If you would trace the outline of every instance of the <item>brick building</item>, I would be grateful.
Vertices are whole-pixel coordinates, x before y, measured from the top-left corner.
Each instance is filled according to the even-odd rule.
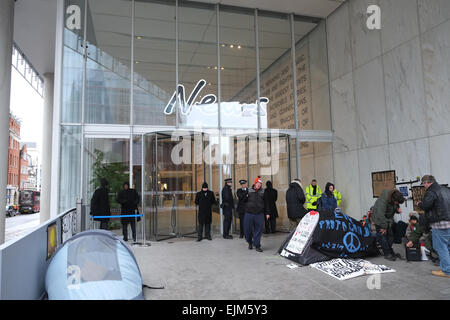
[[[20,185],[20,179],[19,175],[20,169],[20,131],[21,123],[14,115],[10,114],[9,121],[9,137],[8,160],[7,189],[6,197],[7,199],[7,205],[18,204],[18,193]]]

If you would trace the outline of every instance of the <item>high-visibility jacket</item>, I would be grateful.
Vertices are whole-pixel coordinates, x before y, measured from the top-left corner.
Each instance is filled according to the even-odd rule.
[[[340,192],[339,192],[336,188],[333,193],[335,198],[337,201],[337,206],[340,207],[340,203],[342,202],[342,196]]]
[[[317,187],[315,196],[314,194],[313,196],[313,186],[311,185],[309,185],[306,189],[305,191],[306,205],[307,210],[317,209],[317,203],[319,199],[322,195],[322,192],[319,186],[317,184],[316,189]],[[316,204],[314,205],[312,204],[316,202]]]

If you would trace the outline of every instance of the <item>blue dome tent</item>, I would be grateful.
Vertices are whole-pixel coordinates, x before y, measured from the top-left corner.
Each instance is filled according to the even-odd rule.
[[[117,300],[144,299],[141,273],[136,260],[131,250],[126,243],[111,232],[103,230],[88,230],[80,233],[69,239],[56,251],[47,268],[45,284],[49,300]]]

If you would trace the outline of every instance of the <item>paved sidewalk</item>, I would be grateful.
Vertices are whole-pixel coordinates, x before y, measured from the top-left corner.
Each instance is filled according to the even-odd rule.
[[[274,235],[264,235],[262,241],[263,254],[248,249],[245,241],[236,237],[232,240],[226,240],[216,235],[212,241],[204,240],[197,242],[191,238],[183,238],[151,243],[150,247],[132,246],[142,272],[144,283],[151,286],[163,285],[165,289],[158,290],[146,289],[146,299],[187,299],[198,300],[211,299],[215,300],[240,299],[400,299],[408,300],[419,299],[450,299],[450,279],[432,276],[430,271],[440,269],[429,261],[417,262],[408,262],[404,260],[388,261],[381,257],[366,259],[377,264],[385,264],[398,272],[381,275],[381,289],[368,290],[367,285],[368,275],[344,281],[337,280],[317,270],[307,267],[292,269],[286,267],[291,261],[279,256],[276,252],[287,234],[279,233]],[[396,251],[404,256],[404,250],[397,244]]]

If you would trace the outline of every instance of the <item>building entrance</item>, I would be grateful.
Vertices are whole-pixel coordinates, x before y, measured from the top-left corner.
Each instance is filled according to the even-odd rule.
[[[205,180],[217,198],[217,205],[213,207],[213,218],[212,229],[216,234],[221,233],[222,224],[219,206],[220,194],[224,179],[233,178],[233,192],[235,197],[241,179],[248,180],[250,188],[253,180],[260,175],[265,184],[269,179],[278,191],[278,197],[277,206],[278,210],[277,229],[281,231],[287,231],[289,225],[286,211],[285,194],[291,179],[291,163],[295,161],[295,153],[291,158],[291,140],[289,135],[283,134],[265,136],[256,133],[223,135],[219,136],[202,132],[172,131],[150,133],[144,135],[143,176],[142,194],[144,211],[146,215],[146,227],[148,240],[161,240],[173,237],[196,237],[197,224],[197,208],[195,204],[195,195],[200,189],[202,184]],[[236,214],[231,228],[233,233],[239,233],[239,220]]]

